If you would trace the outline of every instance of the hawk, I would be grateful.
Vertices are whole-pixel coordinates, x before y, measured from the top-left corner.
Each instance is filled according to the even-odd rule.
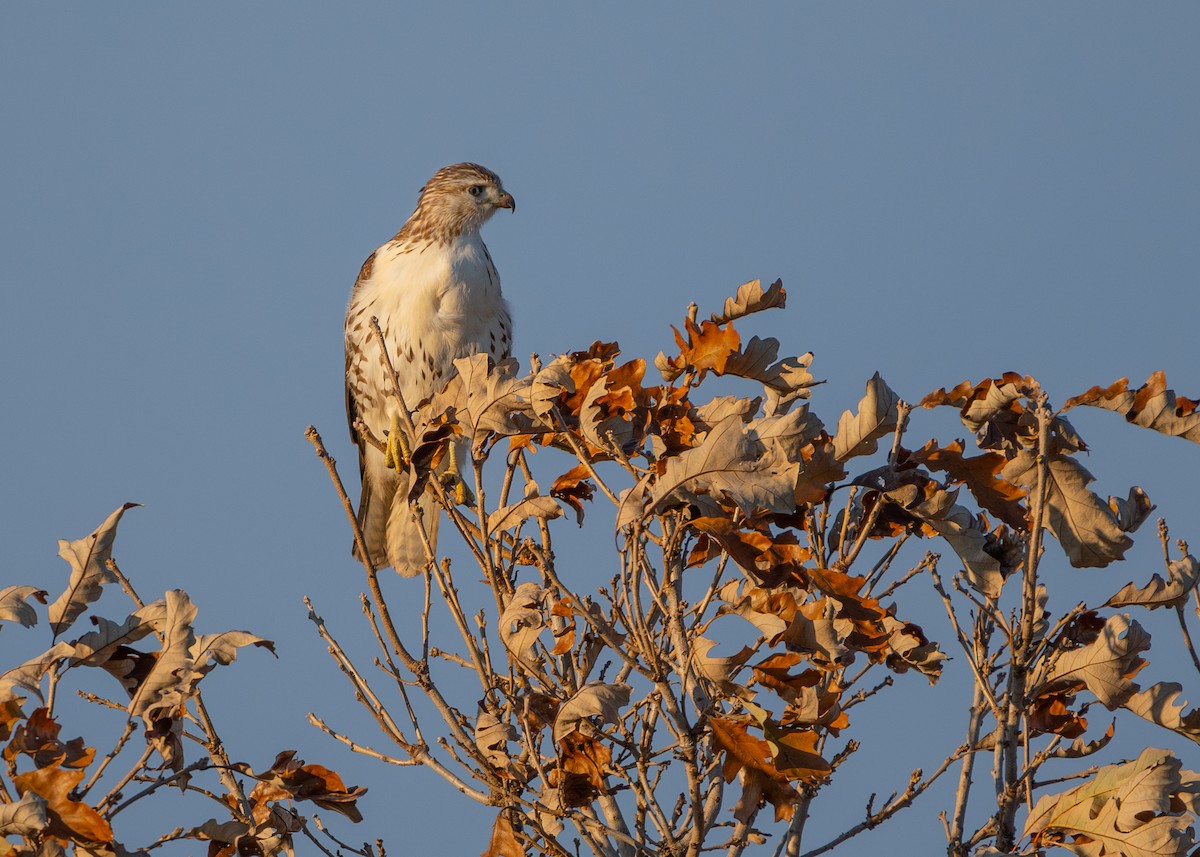
[[[461,163],[439,169],[421,190],[415,211],[397,234],[365,260],[352,291],[345,321],[346,403],[351,435],[358,445],[362,492],[357,516],[370,559],[377,568],[391,566],[404,577],[419,575],[426,566],[426,554],[407,500],[410,477],[386,466],[384,453],[360,437],[355,425],[359,418],[376,438],[395,427],[399,410],[370,320],[377,316],[407,406],[413,408],[441,388],[454,372],[453,360],[484,351],[497,360],[510,356],[513,329],[509,307],[502,295],[499,276],[479,230],[500,207],[515,211],[515,202],[496,174],[479,164]],[[437,536],[436,504],[425,494],[421,499],[423,522],[432,541]]]

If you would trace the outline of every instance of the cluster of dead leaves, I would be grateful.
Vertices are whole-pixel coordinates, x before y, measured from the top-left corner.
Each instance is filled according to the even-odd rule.
[[[121,580],[110,562],[118,524],[131,503],[114,511],[92,534],[75,541],[60,541],[59,552],[72,568],[66,591],[48,606],[50,625],[58,642],[42,654],[0,674],[0,740],[6,741],[2,754],[8,766],[16,801],[0,805],[0,836],[22,836],[25,845],[9,847],[9,855],[62,853],[61,848],[74,844],[76,853],[98,855],[135,854],[116,841],[108,817],[113,804],[90,806],[80,788],[97,754],[81,737],[62,741],[60,725],[46,702],[45,681],[59,682],[75,668],[98,668],[110,674],[125,694],[127,717],[142,719],[146,744],[159,755],[158,769],[167,775],[185,771],[184,730],[187,703],[196,696],[201,680],[217,666],[233,663],[241,646],[253,645],[274,652],[273,643],[242,630],[203,635],[194,629],[197,607],[181,589],[166,592],[164,599],[142,606],[119,623],[98,615],[89,616],[94,629],[70,641],[62,638],[100,597],[104,586]],[[260,775],[243,770],[260,781],[251,795],[255,823],[210,821],[183,835],[225,844],[211,853],[232,854],[247,835],[256,839],[258,849],[241,853],[272,854],[289,847],[299,817],[283,803],[306,799],[359,821],[354,801],[364,790],[346,789],[333,771],[291,760],[291,753],[283,753],[269,771]],[[39,615],[31,601],[47,604],[47,592],[28,586],[12,586],[0,591],[0,619],[33,628]],[[171,780],[186,789],[190,775],[185,773]],[[26,716],[23,708],[32,698],[41,704]]]

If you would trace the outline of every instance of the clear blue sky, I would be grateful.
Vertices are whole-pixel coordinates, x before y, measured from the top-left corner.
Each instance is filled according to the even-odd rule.
[[[372,789],[357,837],[384,835],[394,854],[481,852],[490,819],[427,772],[360,764],[302,722],[307,709],[350,723],[349,698],[304,620],[303,593],[350,634],[360,577],[348,554],[347,526],[302,433],[313,422],[350,471],[354,463],[342,410],[342,312],[359,263],[406,220],[423,180],[444,163],[473,159],[498,171],[520,206],[485,229],[517,319],[516,354],[557,352],[618,338],[629,356],[656,354],[691,299],[710,309],[747,278],[784,278],[790,306],[754,329],[816,356],[817,413],[833,424],[877,368],[903,397],[1009,370],[1035,374],[1058,400],[1127,374],[1137,383],[1159,368],[1182,394],[1200,395],[1196,334],[1200,209],[1200,8],[1193,4],[781,4],[702,11],[693,5],[555,6],[267,3],[191,5],[6,4],[0,12],[0,239],[3,480],[0,484],[0,584],[36,582],[53,591],[67,580],[54,540],[83,535],[126,499],[147,504],[125,516],[116,555],[147,593],[181,585],[195,597],[205,628],[244,627],[279,641],[280,663],[253,651],[211,684],[212,706],[244,722],[228,736],[236,755],[262,767],[277,747],[294,746]],[[1197,448],[1128,429],[1110,414],[1080,417],[1102,494],[1142,484],[1182,536],[1200,544]],[[869,790],[901,787],[917,758],[875,746],[892,767],[885,783],[849,773],[813,823],[827,835],[858,812]],[[932,801],[901,823],[908,853],[937,853],[943,841]],[[1156,570],[1157,549],[1145,532],[1137,561],[1104,577],[1103,590]],[[897,834],[880,833],[836,853],[866,855]],[[958,424],[927,422],[912,437],[962,435]],[[960,741],[962,715],[955,706],[944,725]]]

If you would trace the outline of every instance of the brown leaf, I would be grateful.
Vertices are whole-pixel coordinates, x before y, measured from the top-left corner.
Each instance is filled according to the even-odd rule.
[[[748,734],[746,724],[729,718],[713,716],[709,718],[714,744],[725,756],[722,771],[726,782],[731,782],[740,772],[743,777],[743,793],[734,811],[737,820],[748,821],[764,800],[774,805],[776,821],[791,819],[800,796],[774,764],[772,751],[768,742]]]
[[[1064,403],[1063,410],[1082,405],[1104,408],[1123,415],[1128,422],[1169,435],[1200,443],[1200,414],[1197,410],[1197,401],[1180,396],[1166,387],[1165,373],[1159,371],[1152,374],[1143,386],[1132,392],[1128,390],[1128,379],[1124,377],[1105,389],[1096,386],[1079,396],[1069,399]]]
[[[34,697],[41,701],[42,697],[40,685],[41,680],[46,671],[55,663],[71,656],[75,648],[65,641],[61,641],[44,653],[18,666],[0,674],[0,702]]]
[[[251,795],[251,802],[255,803],[255,793],[262,787],[260,794],[271,794],[272,787],[284,791],[290,799],[300,801],[307,800],[322,808],[339,813],[354,822],[362,821],[362,816],[356,806],[356,800],[367,792],[367,788],[358,786],[346,787],[336,772],[316,764],[305,764],[303,760],[295,759],[295,750],[279,752],[270,769],[260,774],[247,773],[259,781]]]
[[[998,379],[986,379],[975,386],[966,380],[948,392],[944,388],[927,395],[921,402],[921,407],[952,406],[960,408],[960,419],[974,434],[977,444],[984,449],[1012,450],[1033,445],[1037,435],[1036,422],[1026,417],[1027,412],[1021,401],[1037,384],[1032,378],[1008,372]]]
[[[197,640],[192,626],[198,609],[183,590],[171,590],[166,593],[166,613],[163,648],[146,678],[135,690],[128,709],[132,716],[145,716],[159,708],[175,708],[189,697],[199,676],[195,670],[191,650]]]
[[[716,502],[736,505],[748,517],[763,512],[789,512],[795,509],[795,487],[799,472],[799,465],[788,461],[779,444],[766,446],[754,431],[743,424],[740,418],[732,415],[713,428],[701,444],[667,460],[660,476],[655,480],[648,498],[643,494],[650,485],[640,483],[624,495],[618,518],[618,528],[676,503],[701,503],[701,496]]]
[[[0,836],[18,836],[35,837],[46,828],[49,823],[46,800],[32,791],[28,791],[17,801],[0,805]]]
[[[502,530],[509,530],[518,527],[531,517],[547,520],[562,516],[562,509],[552,497],[544,496],[532,496],[494,511],[488,515],[488,530],[493,533]]]
[[[575,510],[578,525],[582,525],[584,514],[583,502],[589,502],[593,499],[594,485],[589,481],[590,475],[590,470],[586,464],[580,464],[555,479],[551,487],[550,496],[567,503]]]
[[[74,657],[71,662],[71,666],[103,667],[120,649],[140,640],[157,631],[161,632],[166,626],[166,601],[159,600],[145,606],[127,617],[125,621],[119,624],[100,616],[92,616],[91,621],[98,629],[84,635],[74,642]]]
[[[85,746],[83,738],[75,738],[68,742],[61,742],[58,737],[61,728],[47,708],[38,708],[30,716],[26,723],[17,727],[9,744],[4,748],[3,757],[11,763],[19,755],[23,754],[30,757],[38,768],[60,767],[81,769],[87,767],[94,760],[95,750]]]
[[[53,632],[57,636],[70,627],[89,605],[100,597],[102,585],[116,582],[117,578],[106,568],[106,561],[110,559],[118,523],[125,511],[141,504],[127,503],[113,512],[92,534],[75,541],[59,540],[59,555],[71,565],[72,573],[67,588],[49,608],[49,616]]]
[[[587,684],[560,706],[554,724],[553,734],[556,744],[564,736],[580,728],[582,722],[593,717],[599,717],[602,722],[619,723],[621,719],[619,709],[628,704],[632,688],[623,684],[608,684],[597,681]]]
[[[275,651],[273,642],[244,631],[233,630],[214,634],[208,634],[197,636],[189,653],[196,673],[200,676],[205,675],[218,665],[228,665],[236,659],[239,648],[249,645],[268,650],[273,656],[278,657]]]
[[[1140,688],[1132,679],[1147,663],[1139,655],[1150,648],[1150,637],[1136,621],[1130,621],[1127,615],[1119,614],[1108,618],[1101,633],[1088,645],[1066,651],[1054,662],[1042,687],[1048,689],[1059,683],[1081,681],[1109,711],[1123,705]]]
[[[481,855],[481,857],[524,857],[525,851],[516,838],[514,830],[506,812],[501,811],[493,825],[488,847]]]
[[[1134,694],[1125,701],[1122,707],[1162,727],[1180,734],[1196,743],[1200,743],[1200,709],[1195,708],[1185,713],[1186,702],[1179,700],[1183,686],[1174,682],[1164,682],[1156,684],[1144,691]]]
[[[18,794],[34,793],[45,799],[48,822],[46,832],[58,838],[84,844],[112,842],[113,834],[110,825],[100,814],[86,804],[70,799],[69,792],[83,780],[83,771],[68,771],[56,768],[43,768],[15,776],[13,782]]]
[[[518,586],[500,618],[498,625],[501,641],[515,660],[528,668],[533,668],[537,659],[536,648],[538,637],[545,624],[541,609],[547,591],[535,583],[526,581]]]
[[[833,440],[835,457],[843,462],[852,457],[872,454],[876,451],[878,439],[892,434],[897,427],[899,396],[887,386],[877,371],[867,383],[865,396],[860,401],[856,415],[846,410],[840,418],[836,435]]]
[[[1072,565],[1078,568],[1098,568],[1122,558],[1133,542],[1122,530],[1112,509],[1086,487],[1095,478],[1072,457],[1051,453],[1047,458],[1046,528],[1059,542]],[[1037,454],[1031,450],[1021,450],[1004,468],[1002,475],[1019,487],[1031,492],[1037,489]]]
[[[712,321],[704,320],[698,325],[689,319],[685,323],[686,339],[678,329],[673,327],[676,342],[680,350],[679,357],[667,359],[661,352],[654,362],[667,381],[672,381],[687,370],[697,372],[697,381],[702,380],[708,371],[723,373],[728,360],[738,352],[740,345],[740,336],[729,322],[723,326]]]
[[[1134,857],[1185,857],[1193,843],[1190,828],[1192,819],[1175,796],[1182,791],[1180,762],[1167,751],[1148,748],[1135,761],[1102,767],[1088,782],[1057,795],[1044,795],[1034,806],[1027,819],[1023,836],[1030,836],[1035,847],[1058,845],[1080,854]]]
[[[970,458],[963,455],[963,443],[957,440],[941,448],[935,440],[931,440],[921,449],[906,455],[905,460],[922,465],[931,470],[946,472],[950,481],[964,484],[982,508],[1015,529],[1023,531],[1026,527],[1026,511],[1022,502],[1027,492],[997,475],[1007,462],[1006,456],[993,452],[987,452]]]
[[[453,410],[454,418],[461,427],[464,434],[472,440],[472,446],[478,446],[490,432],[504,437],[528,432],[532,426],[528,402],[531,380],[517,377],[518,365],[515,360],[507,359],[494,364],[485,352],[455,360],[454,365],[457,373],[443,390],[434,395],[428,407],[428,414],[433,418]]]
[[[32,586],[23,586],[17,585],[0,589],[0,621],[16,621],[25,627],[33,627],[37,622],[37,614],[35,609],[25,601],[31,596],[44,605],[47,601],[47,592]]]
[[[726,299],[721,314],[713,313],[710,319],[716,323],[723,323],[771,308],[785,308],[787,294],[779,278],[764,292],[759,279],[746,282],[739,287],[735,296]]]
[[[1185,602],[1191,591],[1195,588],[1200,577],[1200,565],[1192,555],[1185,555],[1182,559],[1167,562],[1169,580],[1165,581],[1156,573],[1144,587],[1139,588],[1132,582],[1128,584],[1110,598],[1103,606],[1118,608],[1133,605],[1145,606],[1150,609],[1166,606],[1177,606]]]

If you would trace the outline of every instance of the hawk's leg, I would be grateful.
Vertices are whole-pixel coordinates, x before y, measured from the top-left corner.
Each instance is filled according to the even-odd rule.
[[[452,438],[449,442],[448,463],[446,470],[441,477],[442,484],[451,495],[457,505],[462,505],[474,502],[474,495],[460,475],[458,461],[458,444]]]
[[[411,460],[411,455],[399,425],[398,415],[393,413],[385,444],[385,464],[389,468],[399,471],[407,467]]]

